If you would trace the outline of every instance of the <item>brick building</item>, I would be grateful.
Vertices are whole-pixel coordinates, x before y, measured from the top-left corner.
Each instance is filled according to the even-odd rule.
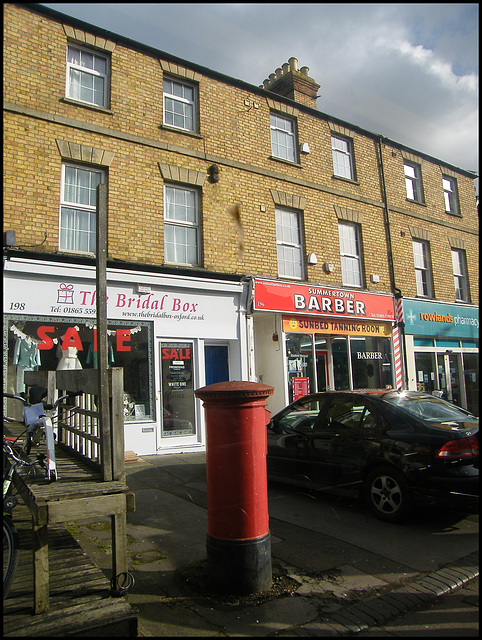
[[[4,7],[4,310],[5,376],[10,392],[21,392],[25,369],[95,367],[96,186],[107,183],[108,199],[107,287],[111,365],[124,367],[126,447],[140,454],[204,447],[203,411],[192,391],[218,380],[259,380],[276,388],[268,407],[275,412],[297,395],[316,390],[394,386],[444,390],[452,400],[473,408],[478,385],[478,224],[473,183],[475,175],[316,110],[317,84],[293,57],[256,87],[37,5],[8,3]]]

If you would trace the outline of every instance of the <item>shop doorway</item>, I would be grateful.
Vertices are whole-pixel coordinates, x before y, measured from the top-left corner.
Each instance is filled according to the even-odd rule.
[[[212,384],[229,380],[228,345],[205,345],[205,376],[206,386]]]
[[[437,364],[439,383],[439,389],[443,391],[443,397],[450,402],[462,407],[466,406],[463,390],[461,386],[460,371],[458,354],[450,353],[439,353],[437,356]]]
[[[317,386],[317,392],[326,391],[329,387],[329,379],[328,356],[328,351],[322,351],[316,348],[316,364]]]
[[[161,392],[160,396],[161,434],[161,440],[169,441],[169,445],[186,444],[196,443],[196,430],[194,384],[193,376],[195,371],[193,342],[183,341],[162,341],[160,345],[161,359]]]

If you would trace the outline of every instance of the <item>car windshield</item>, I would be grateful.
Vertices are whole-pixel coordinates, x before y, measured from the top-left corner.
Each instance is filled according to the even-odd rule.
[[[478,423],[478,418],[458,407],[434,396],[424,395],[407,395],[403,394],[386,397],[383,399],[401,408],[413,415],[424,420],[431,422],[474,422]]]

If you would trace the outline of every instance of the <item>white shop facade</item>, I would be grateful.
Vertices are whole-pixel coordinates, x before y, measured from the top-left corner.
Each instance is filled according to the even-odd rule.
[[[147,271],[107,268],[108,366],[122,367],[124,372],[125,449],[143,455],[205,449],[205,423],[202,405],[193,391],[208,384],[228,380],[246,380],[248,375],[246,332],[246,313],[247,285],[238,278],[195,277]],[[4,262],[4,391],[19,395],[24,389],[24,371],[93,368],[97,367],[96,328],[96,275],[94,266],[11,257]],[[14,410],[10,403],[7,410]]]

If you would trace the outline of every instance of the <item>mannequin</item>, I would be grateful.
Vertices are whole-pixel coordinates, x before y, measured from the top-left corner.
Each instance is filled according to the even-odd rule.
[[[97,350],[94,349],[94,345],[92,342],[89,346],[86,362],[87,365],[92,365],[93,368],[97,368]],[[109,341],[108,346],[108,368],[114,364],[114,353],[113,348],[111,343]]]
[[[61,343],[58,344],[57,351],[57,356],[59,360],[56,370],[61,370],[82,369],[82,366],[77,356],[78,350],[76,347],[68,347],[64,351],[61,347]]]
[[[37,367],[41,365],[40,357],[40,353],[37,347],[37,341],[23,333],[23,329],[26,323],[18,323],[16,327],[12,325],[11,329],[17,336],[15,344],[13,359],[13,364],[16,365],[16,393],[18,394],[25,391],[24,376],[25,371],[33,371]]]

